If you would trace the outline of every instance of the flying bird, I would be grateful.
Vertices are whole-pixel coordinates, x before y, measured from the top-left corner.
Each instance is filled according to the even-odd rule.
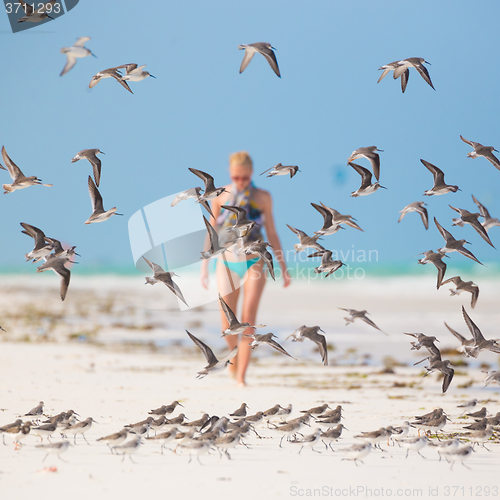
[[[479,287],[471,281],[466,282],[462,281],[461,276],[456,276],[442,282],[442,285],[452,282],[455,284],[455,290],[451,289],[450,288],[451,296],[459,295],[461,292],[465,291],[471,293],[471,307],[474,309],[478,299],[479,293]]]
[[[494,339],[486,340],[477,326],[471,319],[465,310],[465,309],[462,305],[462,311],[464,319],[473,337],[474,343],[471,347],[466,347],[466,353],[473,357],[477,357],[478,353],[482,350],[488,350],[495,353],[500,354],[500,339]]]
[[[435,90],[427,69],[423,64],[431,64],[424,59],[425,58],[414,57],[394,62],[380,67],[379,70],[384,70],[377,83],[380,82],[392,69],[394,72],[394,80],[400,77],[402,78],[401,85],[402,91],[404,94],[409,77],[409,68],[413,68],[416,69],[423,79]]]
[[[290,179],[299,171],[300,171],[298,166],[287,165],[286,166],[279,163],[272,167],[266,170],[259,175],[262,175],[268,173],[267,177],[277,176],[290,174]]]
[[[437,289],[439,289],[441,285],[444,278],[447,266],[442,260],[447,254],[440,249],[436,252],[431,250],[421,253],[425,256],[417,261],[418,263],[423,265],[431,263],[436,267],[438,271],[437,282]]]
[[[157,264],[153,263],[143,256],[144,261],[146,262],[155,275],[151,278],[146,276],[146,284],[154,285],[158,282],[163,282],[185,305],[189,307],[185,300],[181,291],[177,284],[173,281],[172,276],[179,276],[173,272],[164,271],[162,267]]]
[[[33,185],[42,185],[48,187],[52,187],[52,184],[42,184],[41,179],[39,179],[35,176],[26,177],[20,169],[11,159],[8,155],[4,146],[2,146],[2,157],[7,167],[8,172],[13,180],[12,184],[3,184],[4,194],[12,192],[16,190],[23,189]]]
[[[387,189],[378,182],[372,183],[372,173],[367,169],[357,164],[350,162],[349,164],[361,177],[361,185],[358,190],[351,193],[351,197],[365,196],[373,193],[380,188]]]
[[[455,192],[459,190],[458,186],[454,185],[447,185],[444,181],[444,175],[443,171],[434,165],[429,162],[425,160],[421,159],[422,164],[433,174],[434,184],[432,188],[424,192],[424,195],[428,196],[437,195],[441,195],[445,194],[449,192]]]
[[[156,77],[148,72],[142,70],[147,66],[145,65],[139,66],[134,63],[125,65],[126,70],[126,74],[122,76],[122,80],[127,81],[131,81],[136,82],[141,81],[148,77],[152,77],[152,78],[156,79]]]
[[[116,215],[124,215],[122,214],[116,213],[116,206],[106,212],[103,207],[103,200],[101,195],[99,191],[93,181],[89,175],[88,180],[88,185],[89,193],[91,200],[93,211],[91,215],[85,223],[86,224],[97,223],[102,222],[108,220],[111,216]]]
[[[325,278],[329,276],[346,264],[341,261],[332,259],[332,251],[328,250],[321,250],[312,254],[308,255],[308,258],[321,257],[321,264],[314,269],[315,273],[321,273],[326,272]]]
[[[326,337],[318,332],[326,333],[318,326],[308,327],[306,325],[302,325],[293,332],[287,339],[291,337],[293,342],[303,342],[305,338],[310,340],[316,344],[319,350],[323,363],[326,367],[328,364],[328,357]]]
[[[354,160],[361,158],[365,158],[369,160],[371,164],[374,176],[379,182],[380,172],[380,157],[376,152],[383,152],[383,150],[379,150],[376,146],[372,146],[368,147],[363,147],[359,148],[352,152],[351,156],[348,158],[347,163],[348,165]]]
[[[239,73],[241,74],[246,68],[252,59],[255,53],[259,53],[265,57],[271,67],[278,77],[281,77],[277,62],[276,57],[273,50],[277,50],[270,45],[272,44],[259,42],[259,43],[246,44],[242,44],[237,47],[241,50],[245,50],[244,57],[241,64]]]
[[[229,364],[231,364],[230,360],[237,354],[238,347],[237,346],[232,349],[229,354],[220,360],[217,359],[213,352],[211,348],[209,347],[196,337],[186,330],[186,332],[191,339],[195,344],[203,353],[205,357],[208,364],[205,368],[198,373],[196,378],[203,378],[211,372],[219,371],[225,368]]]
[[[43,272],[49,270],[53,271],[61,278],[60,285],[60,296],[62,301],[65,300],[70,281],[71,274],[69,269],[64,266],[68,263],[71,263],[70,258],[64,256],[63,258],[54,256],[50,256],[49,258],[46,258],[46,262],[37,268],[37,273]]]
[[[101,160],[97,156],[97,154],[106,154],[98,149],[86,149],[80,151],[72,158],[71,162],[74,163],[82,159],[85,159],[89,161],[93,168],[93,173],[96,186],[99,187],[100,182],[101,170]]]
[[[293,359],[296,359],[288,353],[279,343],[273,339],[278,337],[272,333],[267,333],[266,335],[262,334],[244,335],[253,338],[253,340],[250,346],[253,350],[261,344],[266,344],[273,348],[279,352]]]
[[[346,326],[354,322],[357,318],[363,321],[367,324],[387,335],[387,333],[382,331],[371,319],[365,315],[370,314],[365,310],[360,311],[352,309],[338,308],[339,309],[348,312],[349,316],[344,318],[346,322]]]
[[[195,199],[195,201],[201,204],[213,218],[214,216],[212,212],[211,208],[207,200],[199,200],[203,190],[199,187],[195,187],[184,191],[176,195],[174,199],[171,203],[171,207],[173,207],[181,201],[191,198]]]
[[[421,201],[417,201],[409,204],[400,211],[401,214],[398,220],[398,224],[404,218],[406,214],[413,211],[419,213],[422,219],[425,229],[427,230],[429,226],[428,217],[428,212],[425,207],[425,203]]]
[[[234,313],[224,300],[219,292],[219,300],[221,308],[226,318],[229,325],[226,330],[221,333],[223,337],[231,335],[237,335],[244,332],[248,328],[253,328],[253,329],[265,327],[267,325],[259,325],[253,326],[246,322],[239,322],[236,317]]]
[[[91,39],[91,37],[79,37],[72,47],[64,47],[59,51],[67,56],[67,61],[60,75],[62,76],[71,70],[74,66],[76,64],[77,58],[81,58],[89,56],[95,56],[90,49],[84,47],[85,43]]]
[[[440,233],[445,240],[445,246],[437,250],[442,253],[448,253],[456,251],[463,255],[480,264],[483,265],[470,251],[463,246],[465,244],[471,244],[464,239],[457,240],[446,230],[441,226],[434,216],[434,222]]]
[[[222,194],[223,192],[227,192],[225,188],[223,187],[216,188],[214,182],[214,178],[209,174],[200,170],[189,168],[190,173],[191,172],[204,181],[205,187],[203,195],[200,195],[197,201],[200,203],[202,201],[207,201],[215,198]]]
[[[484,219],[483,223],[482,224],[486,231],[489,231],[490,228],[496,226],[500,226],[500,221],[498,218],[494,218],[490,216],[489,212],[484,205],[483,205],[472,195],[473,200],[479,208],[481,215]]]
[[[94,75],[90,83],[89,84],[89,88],[92,88],[104,78],[113,78],[124,87],[128,91],[133,94],[132,90],[130,88],[126,82],[123,78],[123,76],[119,70],[125,68],[130,65],[121,65],[119,66],[110,68],[100,71]]]
[[[299,229],[297,229],[287,224],[287,226],[290,230],[296,234],[299,239],[299,243],[293,245],[297,253],[305,250],[309,247],[314,249],[318,251],[325,251],[325,248],[316,241],[320,238],[320,235],[316,235],[310,238],[306,233]]]
[[[55,19],[46,12],[51,13],[54,6],[57,0],[51,0],[45,4],[41,3],[37,4],[30,4],[22,0],[18,0],[14,5],[19,4],[26,14],[22,18],[18,20],[18,23],[26,22],[30,22],[37,23],[42,21],[46,19]],[[34,6],[38,6],[39,8],[35,10]]]
[[[456,226],[457,225],[461,227],[467,223],[472,226],[485,241],[491,246],[495,248],[490,239],[483,225],[478,220],[481,214],[477,213],[472,213],[464,209],[456,208],[450,205],[449,205],[451,209],[455,211],[460,214],[460,218],[454,218],[452,225]]]
[[[461,140],[473,147],[474,151],[467,154],[467,157],[475,159],[476,158],[482,156],[484,157],[500,171],[500,160],[493,154],[493,150],[497,152],[499,151],[493,147],[489,146],[483,146],[482,144],[475,142],[466,140],[465,138],[460,135]]]

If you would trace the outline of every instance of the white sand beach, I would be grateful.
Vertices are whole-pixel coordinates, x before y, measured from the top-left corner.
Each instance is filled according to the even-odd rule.
[[[450,297],[446,286],[438,291],[432,288],[433,279],[427,275],[420,278],[367,279],[348,282],[296,282],[286,291],[273,282],[267,287],[259,318],[298,361],[276,354],[264,345],[257,349],[250,368],[247,388],[239,389],[224,371],[199,380],[194,377],[206,363],[200,351],[186,340],[185,328],[212,346],[216,354],[228,351],[218,333],[217,303],[180,313],[174,297],[163,287],[145,287],[140,278],[75,276],[65,303],[58,301],[58,278],[41,276],[2,276],[0,288],[0,325],[7,330],[0,335],[0,426],[9,423],[44,400],[46,416],[70,409],[98,421],[85,435],[90,445],[80,436],[60,458],[51,454],[43,463],[44,451],[35,447],[41,439],[30,434],[16,451],[11,436],[5,436],[6,446],[0,445],[0,489],[3,498],[26,499],[36,495],[41,498],[132,498],[171,494],[191,499],[200,497],[275,498],[310,496],[371,498],[377,496],[432,498],[498,496],[500,453],[498,438],[492,438],[485,449],[477,446],[464,465],[440,460],[435,448],[427,445],[419,454],[394,445],[380,444],[385,451],[374,450],[357,465],[340,450],[360,441],[353,436],[389,425],[397,425],[441,406],[451,419],[443,429],[446,434],[459,432],[463,424],[474,420],[462,417],[458,404],[474,398],[493,415],[500,410],[499,385],[483,386],[483,369],[498,369],[498,355],[484,352],[468,366],[457,366],[454,380],[446,394],[441,394],[441,382],[437,374],[422,378],[423,366],[410,366],[427,355],[410,350],[410,339],[401,332],[422,332],[440,338],[440,349],[457,348],[457,342],[443,325],[443,320],[466,337],[471,337],[461,316],[462,303],[487,338],[496,338],[500,314],[497,308],[500,292],[494,280],[481,280],[481,295],[475,310],[470,309],[470,296]],[[184,450],[160,452],[160,446],[147,441],[132,458],[113,455],[107,446],[95,440],[148,417],[148,411],[176,400],[185,405],[174,412],[174,417],[183,411],[190,420],[197,420],[205,412],[223,417],[247,402],[250,415],[278,404],[293,405],[292,419],[308,408],[327,402],[332,407],[343,405],[345,430],[331,452],[320,441],[313,450],[283,441],[283,448],[278,447],[281,435],[261,422],[256,428],[262,439],[254,435],[243,438],[247,445],[230,450],[231,460],[214,450],[200,456],[201,465]],[[322,326],[330,345],[330,366],[324,367],[313,344],[285,341],[286,336],[301,324]],[[346,326],[339,307],[365,309],[388,337],[363,323]],[[302,434],[314,433],[315,426],[301,428]],[[450,352],[450,360],[466,359]]]

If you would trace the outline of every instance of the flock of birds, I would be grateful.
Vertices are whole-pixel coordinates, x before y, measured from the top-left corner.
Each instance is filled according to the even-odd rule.
[[[279,447],[283,448],[283,440],[298,448],[299,455],[305,447],[317,453],[332,451],[341,453],[343,460],[352,460],[356,464],[372,451],[377,450],[388,452],[381,445],[392,440],[393,444],[406,450],[405,458],[411,450],[426,459],[420,452],[425,447],[436,449],[440,462],[443,457],[453,466],[456,461],[463,463],[472,453],[476,444],[488,450],[486,443],[493,439],[497,442],[500,428],[500,411],[489,417],[486,406],[477,411],[472,411],[479,401],[475,399],[457,406],[463,412],[460,418],[470,418],[475,421],[448,434],[442,431],[450,419],[441,407],[396,426],[391,425],[372,431],[363,431],[352,436],[358,443],[334,449],[332,444],[338,442],[347,428],[342,422],[343,410],[341,404],[332,409],[327,403],[300,412],[297,417],[291,419],[292,403],[285,407],[277,404],[266,410],[248,414],[248,406],[245,402],[233,412],[220,417],[206,413],[196,420],[189,420],[183,412],[173,417],[174,411],[183,406],[178,400],[150,411],[147,418],[124,426],[116,432],[96,439],[97,444],[101,443],[107,445],[112,455],[122,455],[122,462],[127,454],[134,463],[132,456],[145,444],[159,446],[162,455],[167,448],[174,453],[178,451],[189,455],[189,464],[194,454],[201,465],[199,456],[217,449],[220,459],[224,456],[231,460],[230,451],[238,446],[252,449],[247,442],[253,437],[252,447],[262,439],[280,438]],[[43,400],[36,407],[15,421],[0,427],[4,446],[11,440],[17,450],[26,443],[29,436],[41,438],[36,447],[45,453],[42,463],[52,453],[62,460],[61,456],[70,447],[69,435],[73,436],[73,444],[76,445],[78,436],[90,446],[85,434],[97,423],[91,416],[81,421],[73,409],[51,416],[45,415]],[[58,434],[60,439],[51,441],[51,437]],[[311,432],[303,435],[304,428],[309,428]],[[418,435],[409,435],[412,430],[417,430]],[[325,450],[314,449],[319,446]],[[43,443],[44,436],[48,442]]]

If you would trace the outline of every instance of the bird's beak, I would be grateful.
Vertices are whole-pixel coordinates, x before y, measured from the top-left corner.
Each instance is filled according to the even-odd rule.
[[[81,255],[75,252],[75,256],[76,255],[81,257]]]
[[[431,65],[431,63],[427,61],[424,61],[425,63]]]
[[[91,55],[96,58],[98,57],[92,52],[91,51]]]
[[[156,79],[156,77],[154,75],[150,74],[149,76]]]

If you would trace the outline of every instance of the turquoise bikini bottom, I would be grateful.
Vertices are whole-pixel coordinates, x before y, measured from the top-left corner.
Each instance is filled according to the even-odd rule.
[[[239,262],[229,261],[223,261],[223,262],[229,270],[236,273],[241,278],[243,277],[249,268],[257,262],[260,258],[254,258]]]

